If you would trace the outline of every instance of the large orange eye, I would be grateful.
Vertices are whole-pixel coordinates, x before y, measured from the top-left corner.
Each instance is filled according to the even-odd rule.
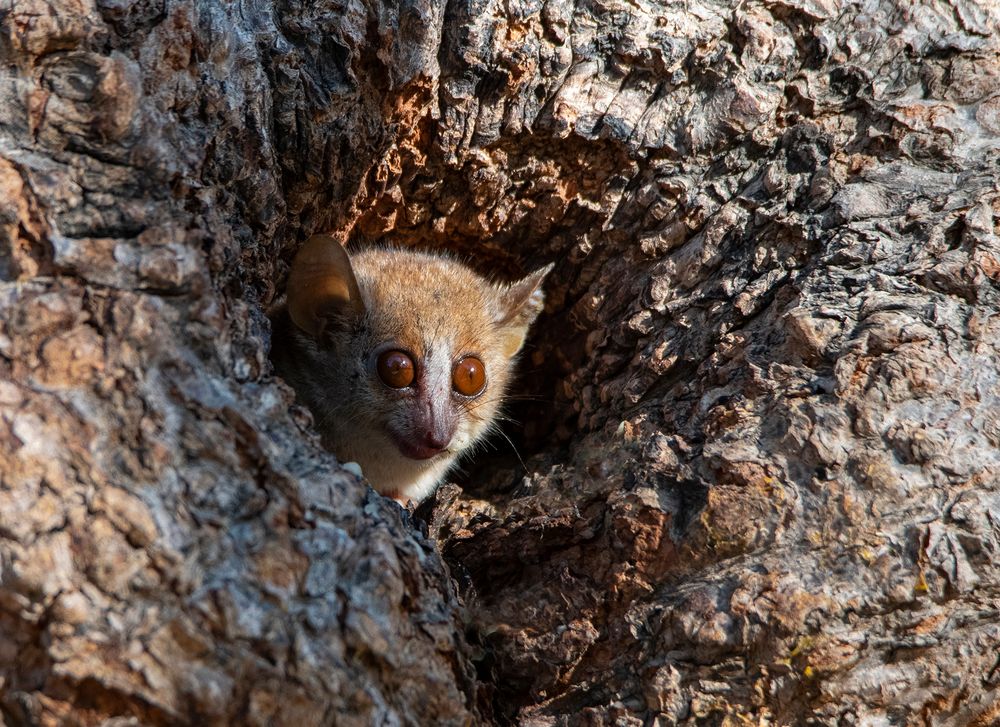
[[[475,396],[481,393],[485,387],[486,381],[485,366],[481,360],[472,356],[461,359],[453,368],[453,387],[456,392],[466,396]]]
[[[379,355],[376,368],[380,379],[388,386],[399,389],[409,387],[415,378],[415,366],[411,357],[405,353],[397,350],[390,350]]]

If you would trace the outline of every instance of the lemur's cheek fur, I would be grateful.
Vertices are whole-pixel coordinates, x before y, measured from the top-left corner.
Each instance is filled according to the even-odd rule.
[[[350,255],[331,237],[314,236],[303,245],[292,264],[286,303],[271,312],[273,328],[272,359],[279,374],[296,390],[297,397],[311,410],[324,444],[343,461],[356,461],[376,490],[403,503],[420,501],[435,489],[456,459],[494,425],[503,398],[499,395],[512,373],[513,361],[543,304],[542,285],[551,265],[511,284],[494,285],[464,265],[446,257],[412,250],[369,249]],[[420,404],[401,415],[397,403],[407,396],[419,397]],[[456,397],[494,396],[469,407],[456,405]],[[337,340],[336,355],[330,355],[329,340]],[[483,331],[497,332],[484,340]]]

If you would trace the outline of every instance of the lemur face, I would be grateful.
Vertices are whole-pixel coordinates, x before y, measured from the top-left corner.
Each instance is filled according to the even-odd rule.
[[[301,352],[289,359],[303,370],[287,377],[312,410],[325,442],[342,460],[356,461],[379,492],[417,501],[431,492],[459,455],[472,449],[497,424],[497,418],[515,361],[530,325],[543,307],[541,285],[550,268],[543,269],[510,286],[488,282],[462,264],[442,256],[403,250],[370,249],[349,257],[333,239],[313,237],[295,259],[289,282],[288,311],[299,332],[293,339]],[[321,255],[332,252],[333,262]]]

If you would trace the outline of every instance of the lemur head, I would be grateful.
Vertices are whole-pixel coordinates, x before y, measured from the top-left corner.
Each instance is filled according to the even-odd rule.
[[[310,368],[305,396],[327,445],[343,460],[357,460],[373,485],[384,493],[417,500],[429,494],[459,454],[469,449],[494,426],[514,364],[530,326],[543,307],[542,282],[552,266],[545,267],[512,284],[493,284],[456,261],[438,255],[404,250],[369,249],[350,256],[336,240],[325,236],[313,236],[295,257],[289,279],[287,307]]]

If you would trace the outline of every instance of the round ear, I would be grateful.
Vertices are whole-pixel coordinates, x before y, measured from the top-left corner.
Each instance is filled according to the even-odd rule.
[[[332,237],[325,235],[314,235],[303,244],[293,260],[287,286],[287,307],[292,321],[301,329],[315,338],[320,337],[330,322],[347,321],[364,313],[365,308],[349,257],[341,244]]]
[[[516,282],[498,289],[500,307],[497,322],[502,334],[502,345],[504,354],[509,358],[517,354],[524,342],[529,327],[544,307],[544,296],[542,285],[547,275],[555,265],[551,263]]]

